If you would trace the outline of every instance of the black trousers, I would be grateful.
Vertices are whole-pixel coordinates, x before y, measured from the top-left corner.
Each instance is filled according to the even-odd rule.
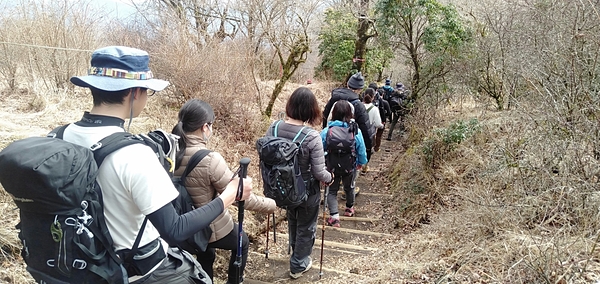
[[[392,134],[397,123],[400,121],[400,130],[402,131],[404,127],[403,126],[403,121],[402,117],[399,112],[392,112],[391,119],[391,124],[389,129],[388,136],[387,138],[390,139],[392,138]]]
[[[228,271],[228,283],[236,283],[235,276],[237,272],[237,268],[234,264],[237,256],[238,244],[238,225],[234,223],[234,227],[229,234],[219,240],[208,244],[206,252],[197,255],[197,260],[212,280],[213,278],[213,264],[215,260],[215,249],[219,249],[230,250],[231,252]],[[243,231],[242,242],[242,258],[241,269],[242,275],[240,275],[240,283],[243,279],[243,273],[246,265],[248,254],[249,240],[247,234]]]

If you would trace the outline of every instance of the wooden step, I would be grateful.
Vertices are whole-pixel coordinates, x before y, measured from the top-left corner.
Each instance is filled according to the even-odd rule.
[[[350,249],[358,251],[368,252],[377,251],[377,249],[364,246],[360,246],[343,243],[332,241],[328,241],[327,238],[327,231],[325,234],[325,238],[324,245],[331,247],[339,248]],[[277,233],[277,237],[285,238],[285,240],[288,240],[289,236],[288,234],[281,233]],[[321,243],[321,239],[317,238],[315,241],[315,245],[313,246],[320,248]],[[321,232],[322,228],[323,227],[319,227],[316,231]],[[325,227],[328,228],[334,228],[332,227]],[[272,237],[272,232],[270,234]]]
[[[389,198],[394,197],[390,194],[378,193],[367,192],[363,192],[363,190],[367,190],[369,189],[365,189],[361,188],[361,189],[358,196],[362,196],[361,195],[365,196],[380,197]],[[338,192],[338,198],[344,191],[340,189]],[[322,189],[321,192],[321,197],[324,191]]]
[[[341,274],[348,276],[356,277],[360,277],[364,279],[371,279],[371,277],[365,275],[353,273],[347,272],[349,271],[339,270],[335,269],[326,267],[327,266],[322,266],[322,270],[326,272]],[[269,260],[273,260],[278,262],[289,263],[289,257],[282,257],[269,255]],[[313,265],[311,271],[315,271],[318,273],[320,266],[319,259],[315,259],[313,256]],[[256,252],[250,251],[248,255],[255,255],[259,256],[264,257],[264,254]],[[264,282],[253,282],[259,284],[266,283]],[[246,283],[246,279],[244,279],[244,283]],[[292,281],[294,280],[289,279]]]
[[[259,280],[255,280],[246,278],[245,277],[243,283],[248,284],[271,284],[271,282],[264,282]]]
[[[394,237],[394,235],[385,233],[367,231],[344,228],[340,228],[332,227],[327,226],[326,228],[331,230],[349,233],[353,234],[366,235],[382,237]]]
[[[382,220],[382,219],[377,218],[361,217],[354,217],[340,216],[340,220],[343,221],[347,221],[366,222],[378,222]]]

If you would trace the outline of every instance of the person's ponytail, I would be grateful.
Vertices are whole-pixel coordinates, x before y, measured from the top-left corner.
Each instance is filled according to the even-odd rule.
[[[201,128],[205,123],[213,123],[215,116],[212,107],[207,103],[198,99],[189,99],[181,108],[178,114],[179,121],[174,127],[172,131],[173,134],[180,136],[179,143],[179,151],[176,155],[176,164],[175,169],[178,169],[182,163],[186,148],[191,142],[185,133],[191,133]]]
[[[175,169],[177,170],[180,166],[182,162],[185,152],[185,150],[187,146],[187,137],[184,131],[183,130],[183,124],[180,120],[174,127],[172,130],[172,133],[179,136],[180,138],[178,141],[179,150],[176,154]]]

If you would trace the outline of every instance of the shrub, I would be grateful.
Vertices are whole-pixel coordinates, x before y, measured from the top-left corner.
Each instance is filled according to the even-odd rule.
[[[467,139],[471,137],[480,130],[479,122],[475,117],[467,122],[460,120],[453,123],[447,128],[440,128],[435,130],[433,135],[425,140],[422,146],[422,152],[425,157],[425,161],[429,167],[434,168],[439,164],[439,161],[443,160],[445,156],[452,152],[456,147],[458,145]]]

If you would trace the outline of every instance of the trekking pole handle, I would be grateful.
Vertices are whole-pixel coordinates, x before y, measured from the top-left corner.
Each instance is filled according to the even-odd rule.
[[[240,182],[239,180],[240,186],[238,186],[238,191],[236,197],[236,201],[240,201],[243,195],[243,179],[246,178],[247,174],[248,166],[251,160],[247,157],[245,157],[240,160],[240,167],[239,174]]]
[[[247,176],[247,169],[250,162],[250,158],[245,157],[240,160],[239,177],[238,191],[236,197],[236,201],[238,201],[238,235],[237,242],[238,244],[236,256],[236,260],[234,261],[234,265],[236,268],[236,277],[235,284],[240,284],[243,273],[242,268],[242,259],[243,237],[243,229],[244,209],[244,205],[245,201],[241,200],[243,193],[244,187],[243,183],[243,179]]]

